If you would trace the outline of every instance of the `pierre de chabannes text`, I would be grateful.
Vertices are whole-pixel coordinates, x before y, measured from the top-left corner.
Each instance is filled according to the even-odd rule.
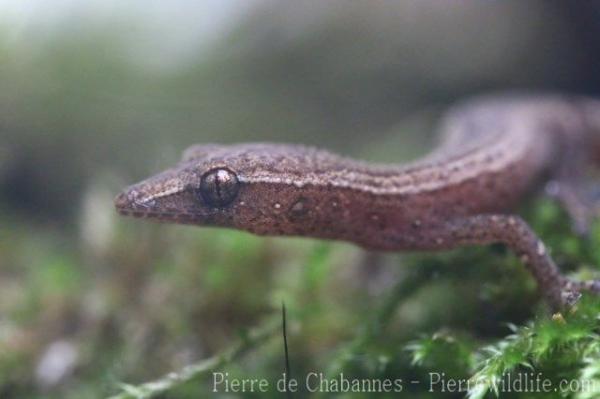
[[[234,378],[227,372],[212,372],[212,392],[236,393],[249,392],[268,392],[274,390],[280,392],[297,392],[301,391],[314,392],[401,392],[407,389],[426,390],[430,392],[445,392],[449,393],[466,392],[477,389],[483,386],[499,392],[515,392],[519,393],[528,392],[600,392],[600,384],[594,380],[562,380],[556,381],[546,378],[540,373],[524,373],[506,374],[502,378],[491,381],[449,378],[444,372],[430,372],[427,379],[423,381],[386,378],[382,379],[372,378],[352,378],[341,373],[334,377],[328,377],[320,372],[309,372],[302,378],[288,378],[284,372],[279,379],[273,380],[262,378]]]

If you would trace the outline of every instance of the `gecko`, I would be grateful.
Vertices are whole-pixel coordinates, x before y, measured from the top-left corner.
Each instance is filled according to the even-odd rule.
[[[266,143],[246,143],[229,145],[200,144],[189,147],[175,166],[127,188],[114,199],[119,214],[172,223],[233,228],[261,235],[282,236],[286,235],[348,241],[370,250],[387,251],[441,251],[467,245],[503,244],[516,255],[533,276],[541,293],[553,308],[560,309],[575,303],[584,291],[600,294],[600,280],[576,281],[562,274],[544,244],[515,210],[526,195],[542,188],[558,200],[570,216],[576,231],[584,235],[597,212],[584,171],[600,152],[600,101],[586,97],[497,95],[468,100],[453,106],[441,119],[437,145],[425,156],[409,163],[377,164],[337,155],[323,149],[301,145]]]

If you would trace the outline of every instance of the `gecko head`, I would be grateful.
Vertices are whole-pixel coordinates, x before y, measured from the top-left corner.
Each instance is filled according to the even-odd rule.
[[[127,188],[115,198],[115,206],[118,212],[124,215],[154,219],[167,222],[209,224],[218,216],[225,216],[230,206],[237,199],[241,184],[235,172],[225,167],[208,168],[204,173],[192,165],[182,164]]]
[[[319,221],[314,199],[324,197],[310,192],[311,187],[301,185],[293,177],[303,176],[330,153],[299,146],[264,144],[240,144],[231,146],[209,145],[196,145],[185,151],[181,162],[174,167],[129,187],[115,198],[116,209],[121,214],[167,222],[211,226],[232,227],[260,234],[287,234],[306,235],[312,223]]]

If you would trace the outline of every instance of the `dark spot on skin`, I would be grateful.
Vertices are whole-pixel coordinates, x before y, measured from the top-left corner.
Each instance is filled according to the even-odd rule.
[[[301,197],[293,203],[289,209],[289,213],[291,218],[293,219],[297,219],[303,217],[308,214],[309,209],[308,208],[308,199]]]
[[[201,179],[199,191],[201,198],[210,206],[220,208],[229,205],[237,196],[240,184],[236,174],[230,170],[225,168],[217,168],[209,171],[204,174]]]

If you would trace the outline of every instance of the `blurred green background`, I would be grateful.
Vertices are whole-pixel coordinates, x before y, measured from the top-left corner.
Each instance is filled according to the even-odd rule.
[[[269,0],[139,1],[0,1],[0,398],[96,398],[118,393],[120,382],[139,384],[228,349],[247,329],[279,318],[282,300],[288,308],[291,365],[296,374],[344,369],[352,376],[415,378],[426,376],[428,369],[412,364],[408,343],[426,334],[452,331],[463,338],[465,360],[479,347],[509,333],[505,322],[522,323],[533,317],[537,298],[532,282],[514,259],[498,248],[461,251],[441,257],[370,254],[348,244],[299,239],[260,238],[239,232],[153,224],[116,216],[111,199],[123,187],[173,164],[187,145],[206,142],[271,141],[310,144],[369,160],[396,161],[414,158],[431,146],[438,116],[451,103],[471,95],[504,90],[553,91],[596,95],[600,88],[600,2],[495,1],[273,1]],[[572,239],[562,212],[548,202],[536,203],[525,210],[545,239],[555,248],[558,262],[572,266],[599,259],[592,244]],[[274,378],[283,372],[283,347],[277,334],[222,369],[240,377]],[[211,396],[210,378],[199,378],[162,396],[181,398]],[[463,397],[430,393],[423,387],[413,387],[409,395],[425,397]],[[470,364],[452,364],[446,368],[460,376],[473,370]],[[385,331],[372,326],[373,313],[385,319]]]

